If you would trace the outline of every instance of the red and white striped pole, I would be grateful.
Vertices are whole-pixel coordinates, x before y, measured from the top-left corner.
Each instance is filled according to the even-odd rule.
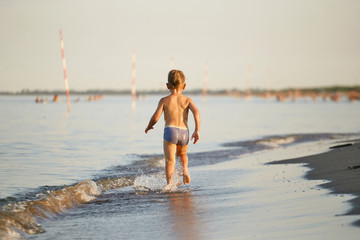
[[[69,90],[69,86],[67,76],[66,68],[66,64],[64,52],[64,47],[62,35],[62,31],[60,30],[59,29],[60,38],[61,50],[63,66],[64,73],[65,85],[66,94],[67,98],[68,112],[70,112],[70,107]]]
[[[134,110],[136,107],[136,55],[135,51],[133,51],[132,56],[132,92],[132,109]]]
[[[206,100],[207,93],[208,77],[208,64],[206,61],[204,73],[203,86],[203,90],[202,94],[203,96],[203,102],[207,101]]]

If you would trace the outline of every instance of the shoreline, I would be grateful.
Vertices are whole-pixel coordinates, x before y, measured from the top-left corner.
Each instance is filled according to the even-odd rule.
[[[359,140],[347,142],[341,143],[329,147],[330,151],[318,154],[302,157],[290,159],[271,162],[267,164],[295,164],[304,163],[311,169],[305,173],[304,178],[310,180],[329,180],[330,182],[320,185],[322,187],[329,189],[332,194],[350,194],[356,196],[349,201],[352,207],[349,211],[342,215],[360,215],[360,144]],[[359,219],[352,224],[360,228],[360,216]]]

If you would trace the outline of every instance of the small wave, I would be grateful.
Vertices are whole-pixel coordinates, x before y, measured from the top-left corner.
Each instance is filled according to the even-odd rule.
[[[134,180],[130,178],[114,178],[112,179],[102,179],[95,182],[91,180],[86,180],[81,182],[74,186],[66,187],[60,190],[52,191],[46,194],[38,194],[40,198],[39,200],[27,201],[9,204],[3,207],[0,211],[0,239],[20,239],[25,238],[27,234],[33,235],[45,232],[37,222],[56,215],[76,206],[92,201],[103,192],[114,189],[132,185]]]
[[[267,136],[257,140],[244,141],[232,142],[222,144],[222,146],[227,147],[242,147],[244,152],[251,152],[263,150],[267,148],[275,148],[287,145],[300,143],[325,140],[337,140],[342,141],[340,140],[359,139],[360,135],[359,133],[310,133],[308,134],[295,134],[281,135]]]
[[[275,137],[261,140],[257,141],[256,140],[256,144],[264,145],[268,147],[275,148],[282,146],[280,145],[285,145],[293,143],[297,140],[296,139],[294,136],[288,136],[284,137]]]
[[[123,177],[119,178],[113,178],[103,179],[99,180],[96,182],[103,193],[112,189],[116,189],[132,185],[134,183],[134,179],[129,177]]]

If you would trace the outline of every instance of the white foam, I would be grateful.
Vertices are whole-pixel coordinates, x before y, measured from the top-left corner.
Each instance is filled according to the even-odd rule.
[[[261,140],[256,143],[267,146],[274,148],[276,148],[282,145],[293,143],[295,140],[295,138],[293,137],[282,137],[278,138],[272,138],[264,140]]]
[[[76,190],[75,192],[81,195],[80,196],[80,197],[83,202],[89,202],[97,198],[95,197],[101,194],[101,191],[99,187],[94,181],[88,180],[89,181],[84,181],[84,188],[83,186],[79,186]]]

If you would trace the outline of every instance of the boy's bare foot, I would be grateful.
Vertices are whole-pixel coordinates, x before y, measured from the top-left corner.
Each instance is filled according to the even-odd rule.
[[[173,189],[173,184],[169,184],[167,185],[162,189],[164,190],[162,191],[169,192]]]
[[[184,172],[183,175],[183,182],[184,184],[188,184],[192,181],[191,180],[190,176],[188,172]]]
[[[177,182],[175,186],[175,184],[176,183],[172,182],[168,184],[164,187],[163,186],[163,191],[168,192],[172,192],[177,190],[177,186],[178,188],[181,184],[181,182]]]

